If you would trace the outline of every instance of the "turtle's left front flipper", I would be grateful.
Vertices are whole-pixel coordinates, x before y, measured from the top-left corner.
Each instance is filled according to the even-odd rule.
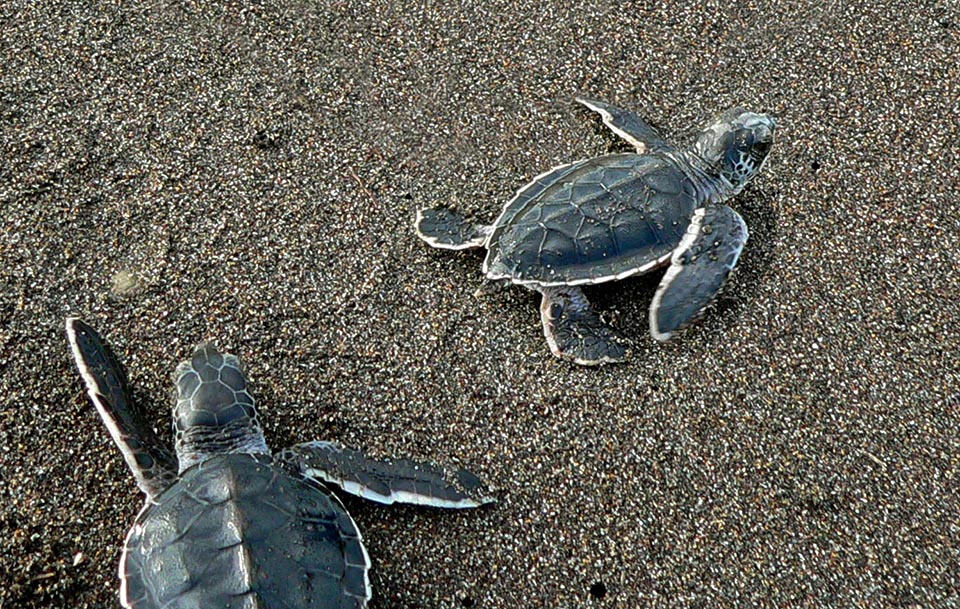
[[[650,330],[654,338],[660,341],[668,340],[674,332],[696,319],[716,297],[736,264],[748,237],[748,232],[745,222],[737,212],[725,205],[709,205],[696,211],[680,244],[672,256],[671,265],[661,282],[650,307]]]
[[[601,115],[604,124],[616,134],[634,146],[639,154],[643,154],[663,150],[672,150],[674,146],[664,139],[648,124],[634,113],[615,106],[594,100],[577,97],[576,101],[593,111]]]
[[[76,364],[87,387],[88,394],[135,477],[139,488],[151,499],[157,496],[177,479],[177,459],[160,440],[146,420],[142,412],[130,400],[125,374],[113,354],[95,330],[79,319],[69,317],[66,321],[66,330]]]
[[[465,469],[449,470],[434,464],[403,459],[374,460],[357,451],[341,447],[334,443],[319,441],[296,445],[283,451],[276,457],[305,476],[338,486],[348,493],[384,504],[403,503],[458,509],[477,507],[494,501],[478,478]]]

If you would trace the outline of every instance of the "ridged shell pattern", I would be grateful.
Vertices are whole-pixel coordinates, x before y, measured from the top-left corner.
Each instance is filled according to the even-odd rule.
[[[181,483],[170,488],[154,505],[147,505],[128,535],[120,568],[123,581],[121,595],[124,606],[140,609],[164,608],[171,609],[230,607],[239,609],[301,607],[357,608],[365,606],[367,594],[366,573],[369,564],[356,526],[339,501],[326,489],[274,465],[270,456],[233,454],[215,457],[186,472]]]
[[[694,184],[670,161],[662,157],[631,154],[619,154],[599,157],[560,167],[538,178],[522,190],[505,208],[489,241],[485,268],[490,278],[508,278],[518,283],[549,285],[596,283],[622,278],[651,268],[663,262],[680,241],[699,200]]]

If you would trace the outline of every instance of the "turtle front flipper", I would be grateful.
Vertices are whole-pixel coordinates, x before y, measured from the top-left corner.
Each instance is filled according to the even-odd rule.
[[[457,250],[479,248],[484,245],[488,236],[492,231],[492,227],[474,223],[465,216],[451,208],[443,207],[437,207],[418,211],[415,225],[418,236],[433,247],[442,249]]]
[[[669,150],[674,148],[672,144],[660,137],[655,130],[636,114],[609,104],[583,98],[577,98],[576,101],[601,115],[604,123],[616,134],[634,146],[639,154],[662,150]]]
[[[553,354],[561,358],[571,360],[575,363],[589,366],[623,361],[628,357],[630,342],[617,330],[603,321],[591,307],[582,290],[573,286],[535,288],[542,293],[541,316],[545,336]]]
[[[295,445],[280,452],[276,458],[307,477],[336,485],[348,493],[383,504],[402,503],[457,509],[478,507],[496,501],[487,492],[482,482],[475,475],[464,469],[450,470],[430,463],[401,459],[375,460],[358,451],[345,448],[330,442],[317,441]]]
[[[69,317],[66,321],[66,331],[76,364],[86,385],[89,396],[136,479],[139,488],[151,499],[155,498],[177,479],[177,460],[159,438],[147,422],[143,414],[130,400],[126,377],[113,353],[94,329],[79,319]]]
[[[673,254],[670,267],[659,285],[650,307],[650,330],[654,338],[660,341],[668,340],[674,332],[696,319],[716,298],[737,262],[748,237],[748,231],[744,220],[736,211],[725,205],[710,205],[696,211],[680,244]]]

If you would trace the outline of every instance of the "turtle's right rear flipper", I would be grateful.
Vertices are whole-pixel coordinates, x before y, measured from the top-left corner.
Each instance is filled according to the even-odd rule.
[[[372,459],[360,452],[329,442],[317,441],[295,445],[280,452],[277,458],[306,477],[332,484],[351,494],[384,504],[403,503],[457,509],[478,507],[494,501],[479,478],[464,469],[449,469],[430,463],[401,459]]]
[[[537,287],[542,294],[541,318],[545,336],[552,353],[558,357],[572,361],[577,364],[591,366],[624,361],[628,357],[630,342],[617,330],[602,320],[592,308],[581,290],[575,286]]]
[[[158,495],[177,479],[177,464],[175,456],[165,447],[139,410],[130,401],[125,374],[112,352],[93,328],[77,318],[67,318],[66,330],[76,364],[86,385],[88,394],[133,473],[141,490],[151,498]]]
[[[445,207],[439,207],[418,211],[415,225],[418,236],[432,246],[437,248],[455,250],[478,248],[483,246],[488,236],[492,231],[493,227],[477,224],[453,209]]]

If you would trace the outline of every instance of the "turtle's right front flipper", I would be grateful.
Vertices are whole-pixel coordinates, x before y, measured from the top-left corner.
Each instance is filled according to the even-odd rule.
[[[93,328],[77,318],[67,318],[66,330],[76,364],[87,387],[88,394],[133,473],[140,488],[150,499],[156,497],[177,479],[177,465],[175,457],[163,444],[146,421],[142,413],[130,402],[125,374],[111,351]]]
[[[433,247],[443,249],[458,250],[483,247],[488,236],[492,231],[492,227],[478,224],[471,221],[466,217],[453,209],[445,207],[437,207],[418,211],[415,225],[418,236]]]
[[[391,504],[396,502],[446,508],[471,508],[494,502],[478,478],[467,470],[448,470],[434,464],[403,459],[375,460],[358,451],[345,448],[333,443],[318,441],[296,445],[283,451],[276,457],[305,476],[335,485],[351,494],[384,504]]]
[[[711,204],[696,211],[682,241],[673,254],[671,264],[658,287],[650,307],[649,317],[651,334],[657,341],[667,341],[672,334],[697,318],[716,298],[736,264],[748,237],[748,230],[742,217],[728,206]]]

